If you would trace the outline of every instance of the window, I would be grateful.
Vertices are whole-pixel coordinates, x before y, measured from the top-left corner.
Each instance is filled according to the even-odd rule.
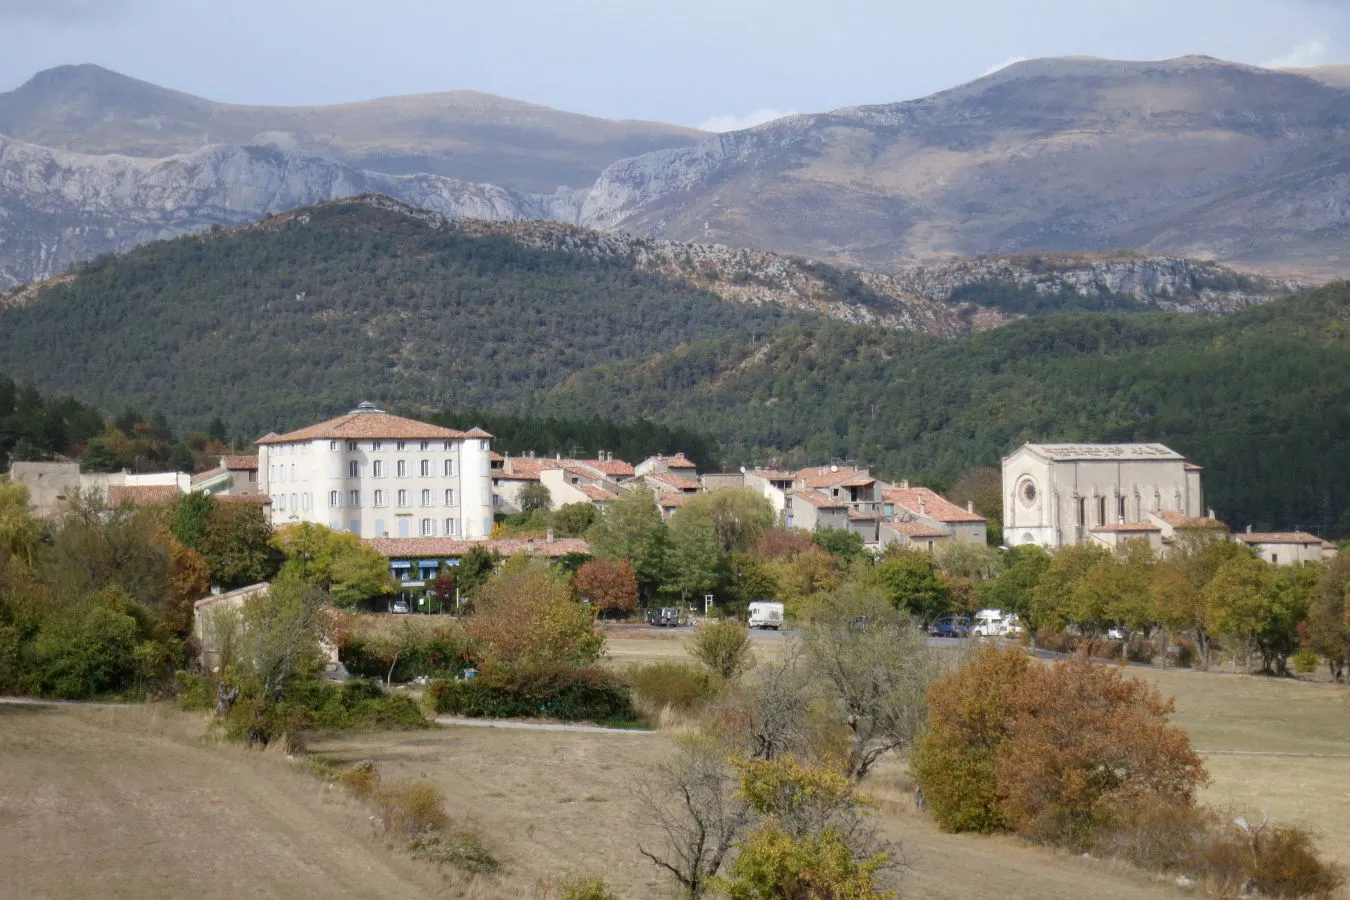
[[[421,519],[420,528],[421,536],[434,536],[435,532],[434,520],[427,518]]]
[[[455,473],[455,461],[452,459],[445,459],[443,465],[443,473],[444,477],[454,477]]]
[[[371,449],[374,452],[379,452],[382,448],[382,441],[377,440],[373,441],[372,440]]]
[[[430,442],[425,440],[420,442],[420,447],[418,448],[422,451],[428,451],[430,448]]]
[[[398,460],[396,463],[396,477],[403,478],[407,477],[407,462],[404,460]]]
[[[299,510],[298,495],[293,492],[290,496],[290,508],[293,510]]]
[[[290,478],[292,481],[296,480],[296,466],[293,462],[290,467]]]
[[[357,441],[347,441],[346,446],[348,452],[356,452],[358,448]]]
[[[492,494],[490,485],[483,485],[483,492],[482,501],[483,505],[488,506],[492,505]]]
[[[1125,520],[1127,515],[1126,508],[1127,510],[1127,504],[1126,497],[1122,495],[1118,499],[1118,515],[1121,520]]]
[[[424,459],[420,461],[419,473],[422,478],[431,477],[432,471],[432,464],[430,460]]]
[[[329,508],[340,508],[340,492],[335,490],[330,492],[329,499]]]
[[[492,501],[494,506],[500,506],[503,501],[501,496],[497,494],[493,494]]]
[[[376,507],[383,507],[385,504],[385,492],[382,490],[375,490],[373,493],[373,505]]]
[[[455,493],[454,489],[446,489],[444,492],[444,506],[451,507],[455,506]]]
[[[286,510],[286,505],[285,501],[286,499],[286,494],[281,494],[276,496],[276,505],[279,510]]]
[[[348,496],[349,506],[352,508],[360,508],[360,494],[359,490],[350,490]]]
[[[330,443],[330,451],[339,451],[341,446],[340,442],[336,440],[332,440]]]
[[[1106,525],[1107,505],[1107,501],[1105,496],[1098,497],[1098,509],[1097,513],[1098,517],[1098,525]]]
[[[376,460],[372,462],[372,476],[375,478],[382,478],[385,474],[385,468],[383,460]]]
[[[358,478],[360,474],[360,463],[355,460],[350,460],[348,466],[348,476],[351,478]]]
[[[258,474],[256,470],[249,470],[247,479],[249,483],[255,483],[257,480],[257,474]]]
[[[312,493],[307,492],[302,495],[302,499],[303,509],[307,511],[311,509],[312,505]]]
[[[448,440],[443,442],[443,450],[446,452],[450,452],[453,447],[453,442]]]
[[[1271,557],[1271,564],[1278,564],[1278,554],[1272,552]]]
[[[286,466],[283,464],[277,466],[277,480],[283,482],[286,480]]]
[[[446,536],[455,536],[458,532],[458,526],[457,519],[453,518],[446,518],[444,524]]]
[[[424,507],[428,507],[432,505],[432,491],[429,489],[423,489],[421,492],[421,505]]]
[[[402,507],[408,507],[408,492],[405,490],[399,490],[397,493],[397,506]]]
[[[1077,498],[1077,524],[1080,526],[1086,526],[1086,498],[1081,496]]]
[[[404,451],[406,448],[406,442],[401,440],[396,442],[396,450],[400,452]]]

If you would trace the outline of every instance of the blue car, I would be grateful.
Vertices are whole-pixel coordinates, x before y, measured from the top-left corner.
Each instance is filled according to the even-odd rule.
[[[932,637],[965,638],[970,637],[971,620],[963,616],[948,616],[939,619],[927,626],[927,634]]]

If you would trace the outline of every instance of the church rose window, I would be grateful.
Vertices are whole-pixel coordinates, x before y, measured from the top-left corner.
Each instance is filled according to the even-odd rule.
[[[1035,506],[1037,499],[1037,489],[1034,482],[1027,480],[1022,483],[1020,491],[1020,495],[1023,503],[1027,506]]]

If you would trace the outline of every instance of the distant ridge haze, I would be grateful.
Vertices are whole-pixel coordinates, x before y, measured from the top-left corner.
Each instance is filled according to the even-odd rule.
[[[383,193],[444,215],[496,219],[545,218],[633,235],[770,250],[883,273],[932,259],[1018,253],[1131,251],[1203,259],[1312,280],[1350,275],[1350,66],[1276,70],[1191,55],[1157,62],[1068,57],[1018,61],[968,83],[916,100],[795,115],[722,135],[648,122],[602,120],[473,92],[422,94],[319,107],[263,107],[220,104],[84,65],[44,71],[0,99],[0,192],[0,285],[50,275],[95,253],[365,192]]]
[[[252,144],[311,153],[385,174],[429,173],[546,194],[560,187],[587,187],[612,161],[658,149],[690,145],[706,134],[695,129],[650,122],[600,119],[468,90],[378,98],[325,106],[288,107],[226,104],[163,88],[91,64],[46,69],[12,92],[0,93],[0,133],[39,145],[85,153],[156,157],[189,153],[210,144]]]

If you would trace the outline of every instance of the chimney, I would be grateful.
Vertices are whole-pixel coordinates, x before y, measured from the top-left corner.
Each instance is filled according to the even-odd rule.
[[[919,511],[920,515],[927,516],[926,498],[921,495],[919,499]]]
[[[526,540],[526,550],[527,554],[532,554],[535,549],[535,540],[532,538]]]
[[[900,483],[900,487],[904,490],[908,490],[910,486],[908,479],[903,479]]]
[[[974,513],[973,500],[968,500],[966,505],[968,513]]]
[[[1251,526],[1250,524],[1246,526],[1246,533],[1251,534],[1253,530],[1252,524]]]
[[[554,529],[550,527],[546,531],[546,543],[551,544],[555,543],[555,533]]]
[[[1216,514],[1214,508],[1209,508],[1207,511],[1207,516],[1209,520],[1216,520]]]

